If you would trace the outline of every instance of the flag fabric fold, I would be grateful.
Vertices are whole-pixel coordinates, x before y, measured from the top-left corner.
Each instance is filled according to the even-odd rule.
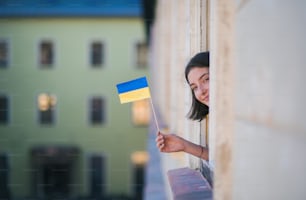
[[[136,79],[121,83],[120,83],[116,85],[119,96],[120,102],[121,104],[135,101],[148,98],[151,98],[149,87],[147,82],[146,77],[141,77]]]

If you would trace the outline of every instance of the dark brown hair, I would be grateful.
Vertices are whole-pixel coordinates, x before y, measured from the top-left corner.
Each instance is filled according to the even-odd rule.
[[[206,105],[198,101],[195,96],[193,91],[191,91],[192,93],[192,104],[190,110],[187,115],[189,119],[201,121],[209,112],[209,107]],[[190,59],[185,69],[185,78],[189,85],[188,76],[189,72],[195,67],[209,67],[209,52],[200,52]]]

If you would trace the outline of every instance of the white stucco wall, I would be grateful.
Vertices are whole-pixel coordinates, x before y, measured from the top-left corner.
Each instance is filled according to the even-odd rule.
[[[304,154],[306,150],[306,122],[305,118],[306,108],[305,104],[306,100],[305,78],[306,70],[305,64],[306,46],[306,11],[306,1],[298,0],[291,1],[279,0],[251,0],[247,1],[236,1],[235,40],[235,57],[236,66],[234,95],[235,107],[235,126],[233,144],[233,199],[237,200],[268,199],[306,199],[306,158]]]
[[[153,40],[151,48],[151,58],[153,62],[152,75],[155,100],[170,131],[175,132],[195,142],[199,142],[199,124],[193,123],[185,119],[183,115],[188,111],[190,102],[188,88],[183,83],[183,70],[188,59],[198,51],[209,49],[211,53],[211,74],[210,78],[211,96],[209,137],[211,164],[215,169],[214,199],[221,199],[249,200],[256,199],[306,199],[306,156],[303,155],[306,150],[306,108],[305,104],[306,100],[305,78],[306,70],[304,58],[306,54],[306,1],[302,0],[287,1],[283,0],[213,0],[209,1],[169,0],[159,0],[157,10],[157,16],[153,29]],[[168,163],[164,162],[164,170],[170,167],[179,167],[185,165],[187,160],[190,166],[197,166],[191,159],[172,156],[163,153],[164,158]],[[201,27],[200,20],[206,17],[208,23],[205,27]]]

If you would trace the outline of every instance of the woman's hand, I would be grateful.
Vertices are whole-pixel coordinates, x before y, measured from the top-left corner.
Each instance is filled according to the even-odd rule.
[[[156,138],[156,145],[158,149],[162,152],[166,152],[167,153],[183,151],[190,154],[205,160],[209,160],[209,152],[208,148],[202,146],[191,142],[184,139],[174,134],[164,134],[159,132]]]
[[[176,135],[172,134],[164,134],[159,132],[156,138],[156,145],[162,153],[163,152],[168,152],[166,153],[173,152],[184,151],[184,139]]]

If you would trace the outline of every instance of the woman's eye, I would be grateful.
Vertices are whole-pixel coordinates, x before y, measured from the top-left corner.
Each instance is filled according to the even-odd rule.
[[[206,77],[202,79],[202,83],[203,81],[204,83],[208,81],[209,81],[209,77]]]

